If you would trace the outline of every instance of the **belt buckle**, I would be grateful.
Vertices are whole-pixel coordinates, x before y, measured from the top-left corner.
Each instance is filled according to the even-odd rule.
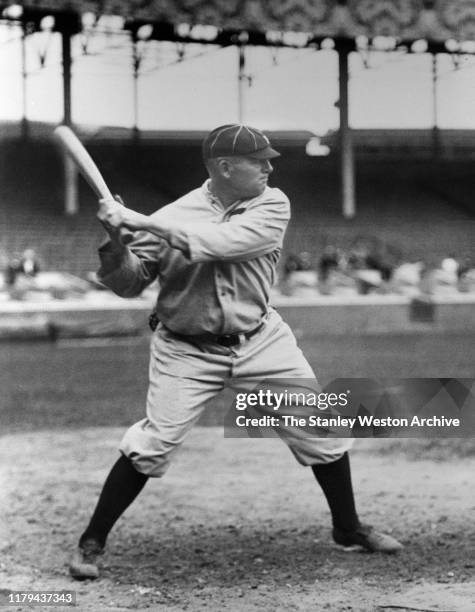
[[[227,334],[218,337],[218,344],[219,344],[226,347],[236,346],[235,345],[239,344],[240,340],[239,335],[233,334]]]
[[[154,310],[150,315],[148,319],[148,323],[151,330],[153,332],[155,331],[159,323],[160,322],[156,312]]]

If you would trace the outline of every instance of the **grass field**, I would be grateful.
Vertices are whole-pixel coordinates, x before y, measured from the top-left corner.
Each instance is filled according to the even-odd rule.
[[[142,417],[147,386],[148,362],[148,340],[143,338],[70,340],[57,342],[13,343],[0,345],[0,409],[2,432],[31,431],[38,429],[101,426],[124,426]],[[433,377],[474,377],[475,334],[421,334],[341,337],[325,336],[317,340],[301,339],[300,344],[323,385],[336,378]],[[218,400],[204,413],[201,424],[222,424],[222,414]]]

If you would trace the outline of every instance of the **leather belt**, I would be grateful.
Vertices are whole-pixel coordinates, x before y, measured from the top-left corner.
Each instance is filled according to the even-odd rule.
[[[263,320],[257,327],[252,330],[236,334],[214,335],[216,334],[207,333],[196,335],[187,335],[175,332],[167,328],[166,329],[177,338],[184,341],[193,343],[196,342],[213,342],[222,346],[227,347],[237,346],[245,340],[248,340],[258,333],[263,327],[265,322]]]

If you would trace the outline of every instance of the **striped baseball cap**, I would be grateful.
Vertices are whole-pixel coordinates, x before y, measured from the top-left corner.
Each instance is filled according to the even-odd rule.
[[[273,149],[269,140],[263,132],[255,128],[240,124],[228,124],[219,127],[210,132],[204,140],[202,149],[204,160],[218,157],[241,156],[252,157],[258,159],[270,159],[280,156],[280,153]]]

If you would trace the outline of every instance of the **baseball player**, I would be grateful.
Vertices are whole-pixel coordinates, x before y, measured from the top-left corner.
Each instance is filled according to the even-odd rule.
[[[316,379],[288,326],[269,304],[269,293],[274,280],[290,211],[289,200],[281,190],[267,186],[272,169],[271,160],[279,155],[262,131],[240,124],[230,124],[213,129],[203,141],[203,159],[210,177],[204,184],[149,216],[127,209],[122,202],[111,199],[101,200],[98,216],[110,238],[99,250],[101,264],[99,276],[103,283],[123,298],[136,296],[155,279],[159,279],[159,291],[155,309],[145,418],[127,429],[120,445],[121,454],[106,480],[90,522],[79,540],[79,547],[70,564],[70,573],[75,579],[98,578],[97,560],[104,548],[108,534],[117,520],[136,497],[150,477],[161,477],[192,426],[198,419],[206,402],[220,392],[228,380]],[[343,546],[359,545],[371,551],[394,553],[403,547],[397,540],[360,523],[355,507],[348,454],[351,439],[282,436],[298,461],[311,469],[326,497],[332,516],[334,541]]]

